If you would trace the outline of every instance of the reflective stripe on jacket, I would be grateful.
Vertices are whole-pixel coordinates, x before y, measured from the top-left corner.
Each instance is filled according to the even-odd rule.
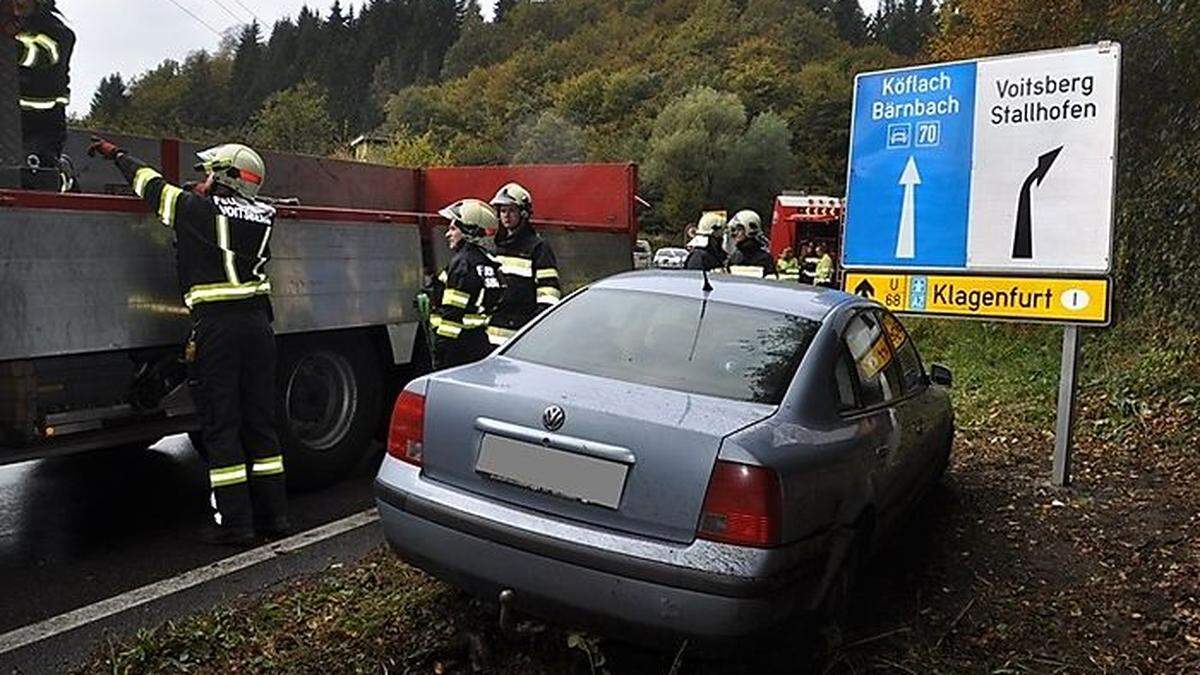
[[[758,278],[777,277],[774,261],[769,252],[764,249],[760,240],[748,238],[738,244],[728,261],[731,274]]]
[[[174,228],[178,273],[184,301],[189,309],[202,305],[267,297],[272,290],[265,267],[270,258],[269,241],[274,227],[275,209],[269,205],[234,195],[199,195],[168,183],[159,172],[131,155],[122,152],[116,162],[137,195],[149,204],[162,224]]]
[[[68,105],[70,100],[69,83],[69,66],[76,40],[74,32],[54,13],[40,6],[29,18],[23,31],[15,36],[19,74],[19,90],[21,107],[28,111],[45,111]]]
[[[500,264],[506,287],[491,322],[492,326],[501,330],[490,331],[489,336],[493,344],[502,344],[513,332],[526,324],[543,309],[555,305],[562,299],[562,290],[557,260],[552,248],[530,225],[526,224],[511,233],[496,235],[496,259]]]
[[[501,264],[476,244],[464,242],[459,250],[455,252],[447,268],[440,273],[432,289],[432,305],[430,321],[434,334],[443,339],[456,340],[473,331],[485,332],[491,322],[492,314],[503,292],[505,277],[500,273]]]

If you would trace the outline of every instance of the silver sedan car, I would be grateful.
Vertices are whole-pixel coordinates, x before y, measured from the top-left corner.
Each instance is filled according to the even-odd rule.
[[[937,365],[928,373],[902,324],[880,305],[839,291],[714,275],[710,286],[699,273],[650,271],[621,274],[577,291],[484,361],[412,380],[395,402],[386,457],[376,480],[377,502],[388,542],[407,561],[470,592],[557,621],[648,640],[666,636],[719,640],[760,633],[795,616],[843,603],[857,565],[947,467],[953,432],[948,371]]]
[[[683,269],[688,254],[688,250],[683,248],[665,247],[657,250],[654,255],[653,266],[659,269]]]

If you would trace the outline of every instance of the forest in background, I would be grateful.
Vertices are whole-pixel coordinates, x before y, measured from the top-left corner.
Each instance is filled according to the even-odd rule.
[[[484,22],[477,0],[373,0],[355,11],[335,2],[325,11],[307,9],[269,29],[252,23],[226,39],[216,53],[195,52],[182,63],[168,60],[146,73],[110,76],[102,84],[82,125],[109,130],[217,141],[235,138],[278,150],[322,154],[344,153],[347,141],[363,133],[388,139],[371,159],[406,166],[449,164],[630,161],[640,164],[643,195],[656,206],[642,221],[649,231],[675,230],[704,207],[769,209],[772,197],[783,189],[843,194],[854,73],[918,62],[967,58],[1116,39],[1124,44],[1116,259],[1120,313],[1139,308],[1188,316],[1200,308],[1200,297],[1188,292],[1185,281],[1200,276],[1200,236],[1196,230],[1200,167],[1200,82],[1191,61],[1200,50],[1200,2],[1181,0],[883,0],[877,15],[865,17],[856,0],[502,0],[495,5],[495,21]]]

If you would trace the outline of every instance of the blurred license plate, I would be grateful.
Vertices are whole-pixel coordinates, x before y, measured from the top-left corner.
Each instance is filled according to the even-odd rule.
[[[484,435],[476,467],[477,471],[496,479],[532,489],[614,509],[619,507],[628,469],[626,464],[564,451],[493,435]]]

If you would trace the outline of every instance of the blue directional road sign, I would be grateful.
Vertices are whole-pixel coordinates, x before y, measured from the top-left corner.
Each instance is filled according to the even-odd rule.
[[[975,112],[976,66],[975,62],[921,67],[860,75],[856,78],[849,169],[843,263],[846,268],[867,267],[961,268],[967,264],[968,224]]]

